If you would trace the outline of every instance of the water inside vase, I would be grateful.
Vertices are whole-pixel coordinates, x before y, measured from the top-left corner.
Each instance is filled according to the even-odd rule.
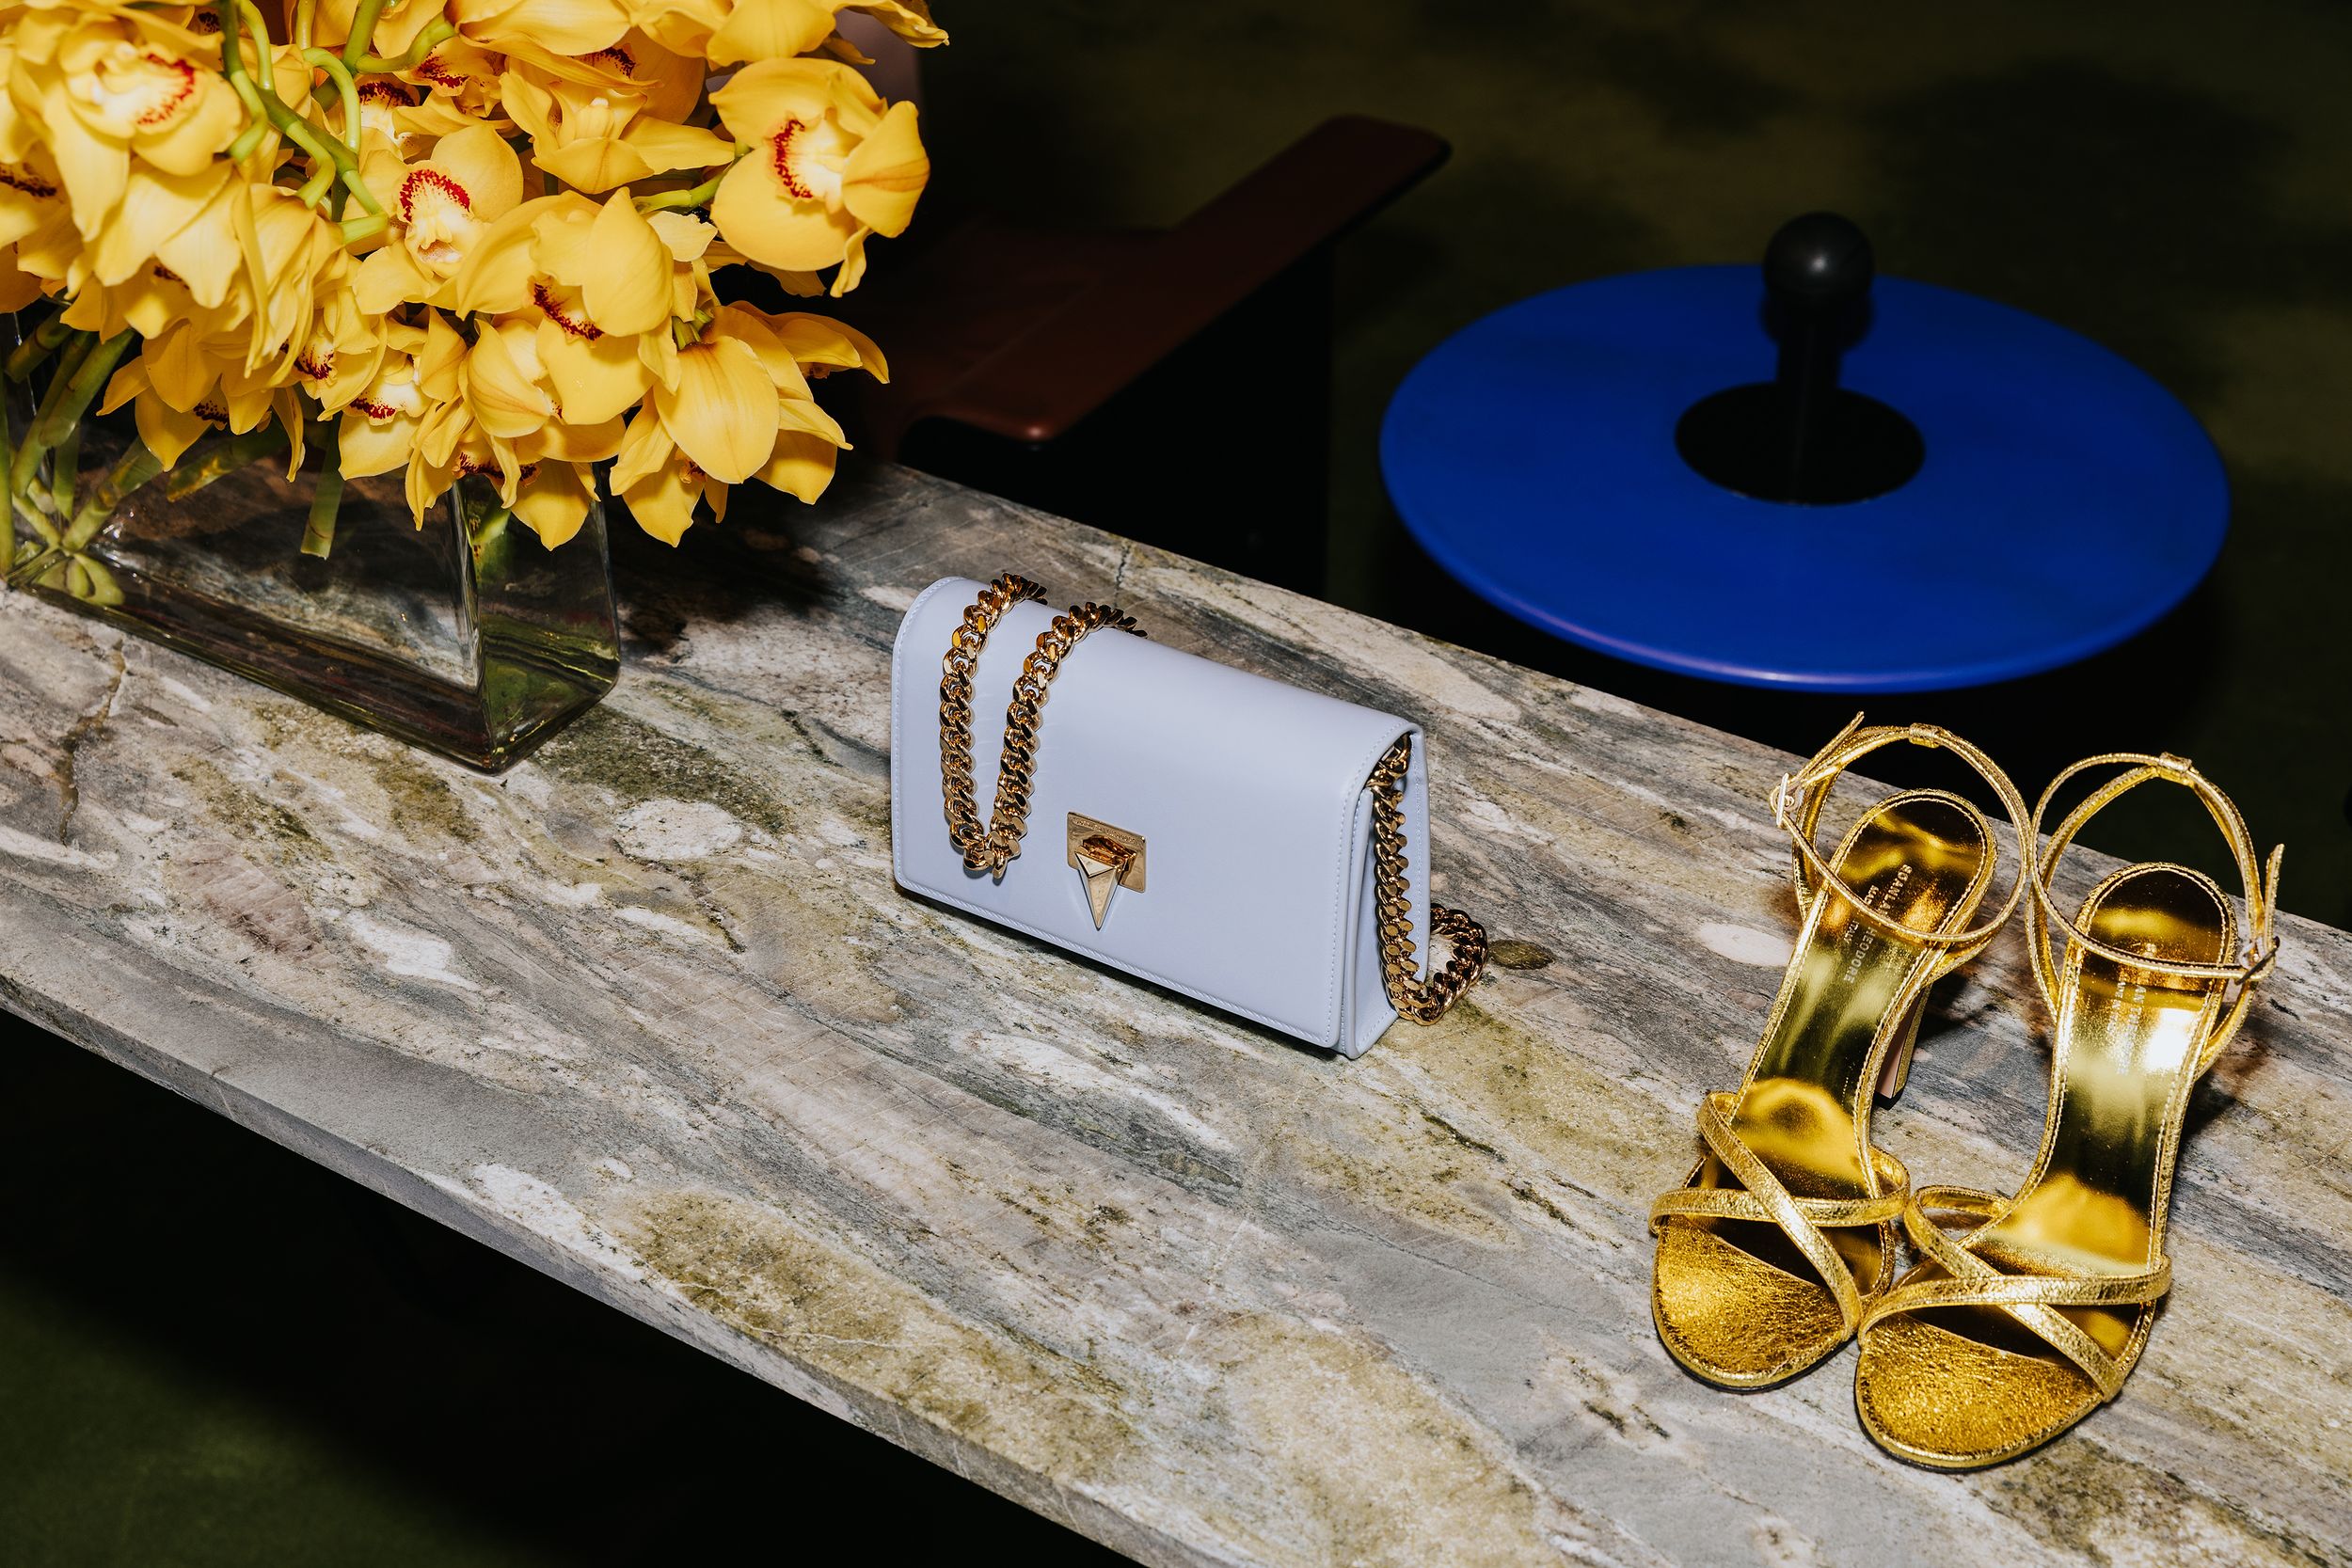
[[[171,472],[130,493],[83,554],[112,580],[94,593],[90,574],[43,573],[34,591],[373,727],[489,769],[506,766],[610,690],[618,672],[617,627],[601,509],[594,506],[578,535],[553,549],[501,510],[488,481],[468,478],[430,508],[421,529],[413,520],[400,472],[347,483],[335,510],[331,550],[323,558],[301,548],[322,466],[317,447],[290,479],[283,446],[184,495],[173,496],[223,446],[225,436],[199,441]],[[102,482],[136,437],[130,410],[83,420],[76,456],[82,497]],[[10,427],[20,439],[31,423],[33,387],[8,386]],[[21,498],[14,521],[20,547],[36,534]]]

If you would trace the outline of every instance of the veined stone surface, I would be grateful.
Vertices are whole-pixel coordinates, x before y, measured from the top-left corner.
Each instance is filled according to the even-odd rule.
[[[820,509],[738,515],[725,550],[685,557],[628,606],[628,668],[610,701],[503,778],[478,777],[156,647],[14,595],[0,621],[0,1002],[91,1049],[835,1413],[1152,1563],[1902,1563],[2352,1561],[2352,1197],[2346,1176],[2352,939],[2289,918],[2280,967],[2248,1035],[2196,1101],[2171,1232],[2175,1292],[2122,1401],[2037,1456],[1971,1478],[1905,1468],[1869,1444],[1851,1415],[1851,1351],[1781,1390],[1734,1397],[1689,1380],[1658,1347],[1647,1315],[1646,1204],[1690,1168],[1697,1094],[1738,1081],[1794,929],[1784,848],[1761,802],[1788,759],[1634,705],[910,474],[850,476]],[[1420,719],[1430,734],[1438,894],[1486,921],[1503,963],[1440,1025],[1402,1025],[1350,1065],[898,894],[887,861],[888,650],[901,610],[936,577],[1010,568],[1047,583],[1057,602],[1116,597],[1164,641]],[[1934,1003],[1909,1090],[1876,1132],[1922,1181],[2013,1186],[2040,1135],[2047,1071],[2018,927]]]

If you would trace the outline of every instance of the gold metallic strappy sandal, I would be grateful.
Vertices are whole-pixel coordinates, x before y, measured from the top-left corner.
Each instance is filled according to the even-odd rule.
[[[2021,1455],[2044,1444],[2116,1395],[2140,1354],[2170,1275],[2162,1243],[2184,1120],[2194,1085],[2233,1037],[2278,952],[2272,927],[2281,850],[2262,869],[2235,805],[2185,759],[2113,753],[2080,762],[2054,781],[2035,812],[2035,832],[2061,784],[2092,767],[2128,766],[2064,818],[2035,863],[2028,913],[2037,979],[2053,1015],[2053,1091],[2040,1157],[2014,1198],[1954,1187],[1921,1188],[1903,1221],[1925,1259],[1865,1317],[1856,1378],[1856,1409],[1870,1436],[1897,1456],[1937,1468],[1977,1468]],[[2172,863],[2134,863],[2104,879],[2070,922],[2048,893],[2056,863],[2089,818],[2127,790],[2159,778],[2192,789],[2224,832],[2245,889],[2249,939],[2241,950],[2229,900],[2208,876]],[[1964,1234],[1939,1229],[1931,1213],[1964,1216]],[[2066,939],[2062,962],[2052,954],[2050,927]]]
[[[2026,806],[2006,775],[1981,751],[1932,725],[1861,727],[1860,716],[1772,794],[1773,820],[1791,835],[1801,932],[1757,1051],[1738,1091],[1707,1094],[1697,1112],[1705,1151],[1690,1180],[1654,1204],[1653,1319],[1666,1350],[1694,1375],[1728,1388],[1761,1388],[1802,1373],[1841,1347],[1893,1280],[1898,1222],[1908,1203],[1909,1179],[1900,1164],[1869,1141],[1874,1087],[1891,1099],[1904,1084],[1928,988],[1985,947],[2016,906],[2026,878],[2015,874],[2008,898],[1991,918],[1971,923],[1994,879],[1999,852],[1986,816],[1959,796],[1936,789],[1899,792],[1866,812],[1827,862],[1813,843],[1825,802],[1839,775],[1859,756],[1898,741],[1950,750],[1992,784],[2022,835]]]

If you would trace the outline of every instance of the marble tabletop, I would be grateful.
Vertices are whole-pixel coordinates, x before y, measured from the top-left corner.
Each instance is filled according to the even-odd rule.
[[[1906,1468],[1869,1445],[1851,1415],[1851,1351],[1780,1390],[1735,1397],[1691,1381],[1660,1350],[1647,1319],[1645,1204],[1689,1168],[1698,1091],[1735,1083],[1787,953],[1792,906],[1764,794],[1788,759],[1653,711],[909,473],[854,474],[818,509],[739,513],[723,541],[637,576],[624,680],[601,707],[501,778],[478,777],[142,641],[15,595],[0,609],[0,1004],[288,1147],[1118,1549],[1155,1564],[2352,1562],[2352,1180],[2351,938],[2293,918],[2267,1000],[2195,1104],[2171,1237],[2174,1295],[2122,1401],[2037,1456],[1969,1478]],[[1443,1023],[1401,1026],[1350,1065],[899,895],[888,873],[887,665],[898,616],[933,578],[1011,567],[1069,598],[1118,597],[1168,642],[1420,719],[1430,736],[1438,893],[1489,924],[1502,966]],[[2046,1061],[2014,931],[1934,1004],[1909,1089],[1877,1133],[1921,1180],[2003,1187],[2023,1175],[2042,1118]]]

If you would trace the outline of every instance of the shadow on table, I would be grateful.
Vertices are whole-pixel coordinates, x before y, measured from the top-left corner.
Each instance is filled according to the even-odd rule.
[[[954,1557],[977,1541],[1037,1563],[1116,1563],[1116,1555],[753,1379],[45,1033],[0,1014],[0,1560],[65,1563],[612,1564],[797,1557],[848,1530],[876,1560]]]

